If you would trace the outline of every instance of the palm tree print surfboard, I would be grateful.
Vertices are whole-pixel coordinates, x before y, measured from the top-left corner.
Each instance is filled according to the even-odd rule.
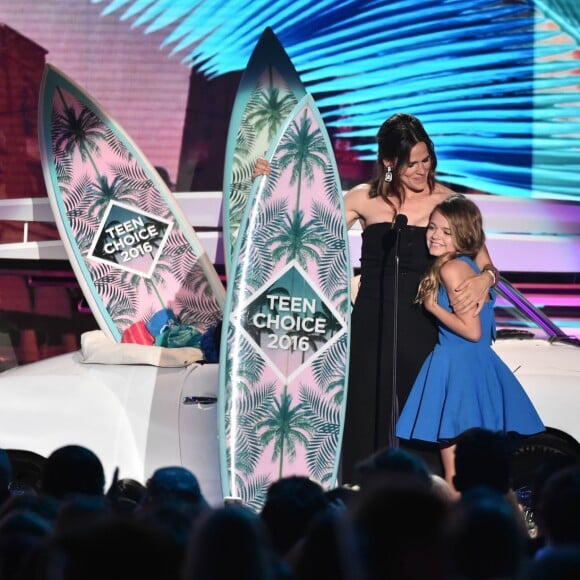
[[[251,191],[236,243],[226,300],[220,362],[220,437],[224,494],[240,497],[244,503],[256,509],[262,505],[268,485],[280,477],[296,474],[308,475],[330,488],[336,481],[345,402],[348,367],[350,268],[346,222],[339,178],[328,135],[312,97],[306,94],[296,106],[276,137],[268,153],[273,172],[266,178],[259,178]]]
[[[126,330],[136,323],[147,323],[159,312],[171,311],[176,324],[203,332],[222,319],[225,290],[195,233],[180,211],[171,194],[153,167],[115,121],[82,89],[53,66],[47,65],[41,87],[39,114],[39,135],[42,163],[50,201],[58,228],[79,283],[97,321],[103,330],[116,341],[121,341]]]

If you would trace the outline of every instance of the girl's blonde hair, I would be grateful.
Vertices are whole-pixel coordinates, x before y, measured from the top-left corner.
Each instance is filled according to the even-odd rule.
[[[433,214],[437,212],[448,220],[453,243],[456,250],[439,256],[432,264],[420,283],[416,299],[417,303],[423,303],[428,296],[436,294],[441,283],[440,271],[442,266],[459,255],[465,255],[473,259],[485,243],[485,234],[483,229],[482,216],[480,211],[476,204],[463,195],[459,194],[454,194],[435,206],[431,213],[430,219]]]

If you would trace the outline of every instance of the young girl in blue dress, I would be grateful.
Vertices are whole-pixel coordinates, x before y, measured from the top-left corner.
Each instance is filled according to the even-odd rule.
[[[437,205],[431,213],[426,235],[427,244],[430,254],[436,258],[419,286],[417,301],[438,319],[438,341],[434,349],[424,362],[397,423],[396,433],[398,438],[440,443],[446,482],[453,486],[454,464],[454,440],[466,430],[475,427],[481,427],[489,430],[529,435],[544,431],[544,426],[528,396],[512,372],[490,346],[495,338],[494,302],[496,293],[491,289],[486,302],[478,315],[474,315],[476,309],[463,313],[455,313],[450,305],[449,294],[465,279],[480,271],[473,258],[485,242],[481,213],[475,203],[461,195],[452,195]]]

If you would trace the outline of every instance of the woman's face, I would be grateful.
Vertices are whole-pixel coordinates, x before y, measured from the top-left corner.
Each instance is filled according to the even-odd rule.
[[[432,214],[427,228],[426,237],[427,246],[429,251],[432,256],[438,257],[446,253],[456,251],[450,226],[448,220],[439,211],[435,210]]]
[[[423,192],[428,186],[428,178],[432,162],[427,146],[424,142],[420,142],[411,149],[408,163],[402,167],[399,178],[404,189],[415,192]]]

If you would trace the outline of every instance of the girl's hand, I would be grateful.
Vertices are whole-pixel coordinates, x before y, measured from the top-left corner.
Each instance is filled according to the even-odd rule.
[[[265,159],[260,156],[257,160],[256,164],[252,173],[252,180],[259,176],[264,175],[269,175],[271,170],[270,163]]]
[[[473,315],[478,316],[488,298],[489,292],[493,284],[491,276],[485,272],[480,273],[468,278],[461,283],[450,297],[452,300],[451,305],[454,311],[459,314],[475,309]]]

